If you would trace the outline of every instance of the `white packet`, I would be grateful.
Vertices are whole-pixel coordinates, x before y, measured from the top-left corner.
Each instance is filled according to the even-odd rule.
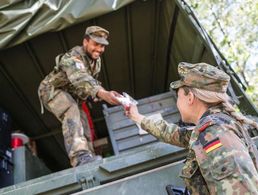
[[[131,105],[136,105],[139,103],[129,95],[127,93],[123,92],[121,97],[116,97],[117,99],[123,106],[128,107]]]

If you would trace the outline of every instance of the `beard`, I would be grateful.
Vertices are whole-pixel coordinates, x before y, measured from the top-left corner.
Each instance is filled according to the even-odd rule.
[[[86,47],[88,46],[84,47],[84,51],[91,60],[96,60],[100,57],[103,52],[99,52],[93,49],[94,50],[90,50]]]

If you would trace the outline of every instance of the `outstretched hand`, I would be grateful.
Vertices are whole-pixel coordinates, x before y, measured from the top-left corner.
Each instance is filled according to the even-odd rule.
[[[112,105],[120,105],[120,103],[117,99],[116,97],[120,97],[121,96],[118,92],[114,91],[106,91],[106,90],[102,88],[102,89],[99,90],[97,94],[97,96],[107,102]]]
[[[115,91],[107,91],[103,88],[98,91],[97,96],[107,102],[112,105],[118,105],[122,104],[118,101],[117,97],[121,97],[122,95]],[[127,116],[132,120],[135,122],[140,124],[142,120],[144,117],[143,115],[139,114],[137,106],[135,105],[130,104],[129,106],[124,106],[125,114]]]
[[[125,115],[135,122],[140,124],[142,120],[144,117],[143,115],[139,114],[137,106],[135,105],[130,104],[130,106],[128,106],[124,107],[125,113]]]

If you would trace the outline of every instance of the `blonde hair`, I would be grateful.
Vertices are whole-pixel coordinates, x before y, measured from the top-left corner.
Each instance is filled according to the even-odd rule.
[[[227,112],[234,118],[238,121],[239,121],[241,125],[249,125],[257,129],[258,131],[258,124],[254,121],[246,117],[240,112],[236,112],[236,110],[230,102],[230,97],[225,93],[221,93],[210,91],[205,90],[196,88],[184,87],[183,88],[186,94],[187,94],[191,91],[197,98],[203,102],[209,107],[214,106],[219,104],[223,104],[222,105],[226,112]]]

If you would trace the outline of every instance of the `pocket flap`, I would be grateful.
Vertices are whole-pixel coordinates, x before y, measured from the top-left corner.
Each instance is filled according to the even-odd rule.
[[[223,179],[234,173],[236,166],[235,162],[233,157],[229,157],[225,158],[222,158],[218,161],[216,163],[212,163],[210,170],[211,174],[214,179],[219,180]]]

